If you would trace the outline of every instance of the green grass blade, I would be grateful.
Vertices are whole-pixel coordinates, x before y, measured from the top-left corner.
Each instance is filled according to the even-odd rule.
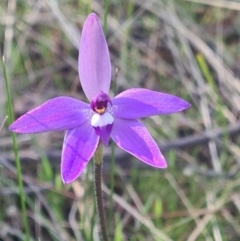
[[[110,171],[110,191],[111,189],[110,196],[110,204],[109,208],[110,212],[109,211],[108,225],[110,225],[113,217],[113,198],[115,182],[114,179],[115,181],[115,144],[112,140],[111,147],[111,154]],[[115,76],[115,80],[113,82],[113,87],[114,97],[116,94],[116,90],[117,86],[116,81],[117,83],[117,71],[116,69]]]
[[[108,10],[109,4],[109,0],[105,0],[104,9],[104,28],[103,26],[105,36],[106,36],[107,30],[107,20]]]
[[[110,196],[110,204],[109,211],[108,226],[110,225],[113,215],[113,199],[114,185],[115,167],[115,145],[112,141],[111,146],[111,156],[110,173],[110,187],[111,191]],[[109,0],[105,0],[104,11],[104,31],[106,37],[107,31],[107,19],[109,3]],[[115,78],[113,89],[114,95],[116,94],[116,80]]]
[[[18,186],[20,198],[21,208],[22,214],[22,218],[25,231],[25,239],[26,241],[30,241],[30,236],[28,223],[26,209],[25,201],[26,199],[25,194],[23,190],[23,183],[21,170],[21,166],[19,157],[18,152],[18,147],[17,143],[16,134],[12,132],[11,137],[12,135],[13,147],[16,164],[17,170],[17,172]],[[7,72],[5,62],[3,57],[2,62],[2,64],[4,77],[7,95],[7,104],[8,110],[9,122],[11,123],[14,121],[12,104],[10,90],[9,84],[7,76]]]

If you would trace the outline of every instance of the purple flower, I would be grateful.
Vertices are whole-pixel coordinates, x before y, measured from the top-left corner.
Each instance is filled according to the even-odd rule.
[[[54,98],[28,112],[15,121],[9,128],[12,131],[19,133],[36,133],[41,132],[67,130],[64,139],[62,152],[61,171],[62,178],[64,183],[69,183],[73,181],[78,177],[93,155],[98,145],[99,139],[106,147],[111,137],[118,146],[149,165],[159,168],[166,168],[167,164],[156,143],[142,123],[138,119],[154,115],[161,115],[170,114],[181,111],[190,107],[189,103],[175,96],[140,88],[135,88],[124,91],[112,99],[108,95],[111,79],[111,66],[108,48],[104,34],[98,18],[93,12],[87,18],[83,27],[80,46],[79,61],[79,74],[83,90],[90,102],[90,105],[79,100],[65,96]]]

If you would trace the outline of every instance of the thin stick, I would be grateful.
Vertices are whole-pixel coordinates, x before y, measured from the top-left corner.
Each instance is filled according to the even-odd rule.
[[[94,160],[94,186],[96,201],[96,205],[99,219],[101,232],[103,240],[104,241],[108,241],[108,237],[106,227],[105,214],[103,206],[102,189],[102,155],[103,157],[102,150],[102,145],[103,144],[99,143],[98,147],[95,153],[93,158]]]

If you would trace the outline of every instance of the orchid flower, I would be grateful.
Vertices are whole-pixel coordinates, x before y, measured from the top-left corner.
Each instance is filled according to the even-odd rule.
[[[168,94],[153,91],[141,88],[134,88],[124,91],[111,99],[108,94],[111,80],[111,66],[109,52],[106,40],[98,18],[93,12],[87,18],[84,24],[80,44],[79,63],[79,75],[83,90],[91,104],[88,104],[73,98],[64,96],[51,99],[22,116],[10,125],[9,129],[17,133],[38,133],[42,132],[66,130],[63,145],[61,161],[61,171],[62,179],[65,184],[72,182],[78,177],[93,155],[100,141],[107,147],[110,137],[121,148],[147,164],[159,168],[166,168],[167,164],[157,145],[145,127],[138,119],[154,115],[163,115],[170,114],[181,111],[190,107],[190,104],[178,97]]]

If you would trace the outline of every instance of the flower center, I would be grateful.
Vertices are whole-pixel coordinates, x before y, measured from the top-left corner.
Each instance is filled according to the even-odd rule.
[[[91,124],[94,129],[99,136],[101,140],[104,145],[107,145],[109,141],[112,128],[114,121],[114,119],[111,113],[109,113],[109,104],[112,105],[111,101],[108,95],[101,91],[93,98],[90,105],[91,109],[95,112],[92,116],[91,120]]]
[[[101,115],[102,114],[106,111],[108,104],[109,102],[112,105],[111,101],[108,95],[101,91],[101,93],[100,91],[97,95],[96,94],[93,98],[90,105],[92,110],[97,113]]]

